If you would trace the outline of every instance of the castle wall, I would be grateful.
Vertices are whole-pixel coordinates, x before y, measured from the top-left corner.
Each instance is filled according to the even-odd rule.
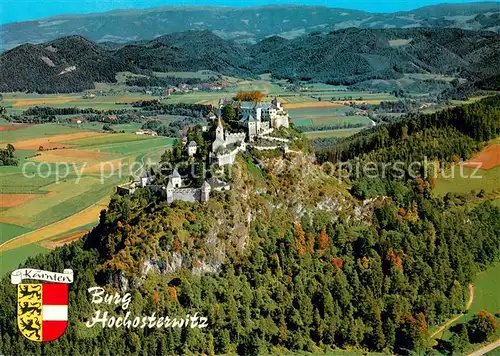
[[[227,154],[221,155],[216,156],[216,160],[219,166],[229,165],[233,165],[236,159],[237,150],[232,152]]]
[[[185,188],[181,189],[174,189],[171,193],[167,192],[167,202],[170,203],[177,200],[192,202],[200,201],[201,197],[201,189],[197,188]]]
[[[267,140],[272,141],[276,141],[286,143],[290,142],[290,140],[289,139],[276,137],[270,136],[266,136],[261,138]]]
[[[190,188],[186,188],[184,189],[174,190],[173,195],[173,200],[180,200],[184,201],[193,202],[200,201],[201,194],[201,190],[200,189]]]
[[[246,136],[246,134],[244,133],[234,133],[230,134],[226,134],[225,141],[226,145],[238,142],[241,142],[245,140]]]
[[[253,145],[255,146],[251,146],[255,149],[259,151],[271,150],[275,150],[279,148],[280,147],[276,145],[274,146],[259,146]]]

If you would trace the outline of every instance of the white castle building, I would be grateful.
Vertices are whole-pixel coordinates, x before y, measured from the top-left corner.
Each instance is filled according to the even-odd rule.
[[[275,96],[275,98],[270,102],[241,102],[224,99],[219,100],[219,110],[221,110],[224,105],[231,105],[240,111],[241,117],[239,121],[240,126],[246,128],[250,140],[252,140],[256,137],[265,135],[281,127],[289,128],[289,116]]]
[[[215,140],[212,144],[212,152],[210,155],[211,161],[217,163],[219,166],[230,165],[234,164],[236,157],[237,153],[246,150],[246,145],[245,141],[246,135],[245,133],[227,133],[225,134],[223,125],[221,120],[219,117],[217,127],[215,132],[216,136]]]

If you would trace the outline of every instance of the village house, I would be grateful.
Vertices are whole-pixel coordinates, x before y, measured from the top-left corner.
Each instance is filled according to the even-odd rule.
[[[140,129],[142,130],[138,130],[134,133],[137,135],[147,135],[154,136],[154,137],[158,136],[158,133],[156,131],[148,129]]]
[[[216,115],[213,111],[213,110],[209,112],[209,113],[206,117],[209,122],[213,122],[217,120],[217,116]]]

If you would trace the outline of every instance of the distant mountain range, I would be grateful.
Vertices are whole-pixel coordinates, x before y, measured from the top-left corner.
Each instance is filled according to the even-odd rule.
[[[0,55],[0,78],[9,78],[0,82],[0,92],[12,91],[61,92],[74,92],[94,88],[94,82],[113,82],[117,72],[128,71],[151,76],[152,71],[195,71],[204,69],[238,77],[252,77],[262,73],[272,73],[274,77],[295,80],[309,80],[339,84],[350,84],[372,79],[390,79],[401,78],[404,73],[427,73],[444,74],[468,78],[474,80],[487,78],[499,73],[500,63],[500,34],[483,31],[469,31],[457,29],[363,29],[351,28],[327,33],[313,33],[288,40],[277,36],[267,38],[255,44],[239,44],[221,38],[208,31],[190,31],[165,35],[152,40],[123,45],[113,49],[78,36],[66,37],[38,45],[27,44],[19,46]]]
[[[208,30],[222,38],[233,40],[240,43],[255,43],[269,36],[276,35],[289,39],[313,32],[326,32],[353,27],[370,29],[411,28],[419,27],[432,28],[456,28],[500,32],[500,6],[498,2],[475,2],[477,3],[445,4],[425,7],[410,11],[394,13],[371,13],[362,11],[314,6],[296,6],[292,5],[245,8],[210,7],[164,7],[147,9],[121,10],[95,14],[58,16],[32,21],[0,25],[3,51],[25,43],[42,43],[61,37],[72,35],[80,35],[97,42],[126,42],[148,40],[170,33],[192,30]]]

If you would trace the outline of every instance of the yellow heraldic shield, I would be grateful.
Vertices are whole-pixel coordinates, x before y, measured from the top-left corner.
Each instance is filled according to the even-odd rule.
[[[18,328],[23,335],[30,340],[38,342],[46,342],[55,340],[63,335],[68,325],[69,284],[73,282],[73,271],[69,269],[65,269],[63,273],[53,272],[27,268],[15,270],[11,275],[11,282],[17,285],[17,316]],[[37,280],[44,281],[44,283],[22,283],[22,279]]]
[[[42,284],[18,284],[18,302],[17,300],[18,307],[17,320],[19,329],[24,336],[29,339],[35,341],[42,341]]]

